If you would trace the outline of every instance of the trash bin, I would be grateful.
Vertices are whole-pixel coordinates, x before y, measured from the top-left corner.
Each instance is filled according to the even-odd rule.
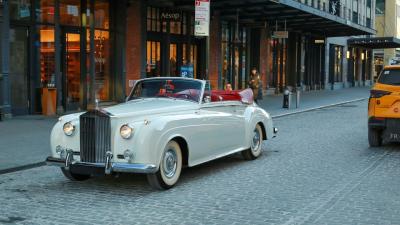
[[[43,88],[42,91],[42,111],[43,115],[51,116],[56,114],[56,101],[57,89],[55,88]]]
[[[282,108],[285,108],[290,109],[291,107],[292,97],[292,93],[287,89],[285,89],[283,95],[283,104]]]

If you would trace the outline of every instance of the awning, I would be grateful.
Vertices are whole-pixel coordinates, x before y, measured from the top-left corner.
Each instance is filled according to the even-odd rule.
[[[360,47],[374,49],[394,48],[400,48],[400,39],[393,37],[374,37],[372,38],[356,38],[348,39],[348,45],[354,47]]]
[[[294,0],[211,0],[211,10],[219,12],[222,19],[234,22],[239,14],[239,22],[244,25],[251,26],[265,26],[266,22],[273,29],[277,23],[279,30],[283,30],[286,20],[286,27],[288,31],[294,31],[312,34],[325,37],[361,35],[369,35],[377,33],[374,29],[354,23],[351,21],[323,10],[318,9]],[[194,9],[194,0],[148,0],[149,5],[171,7],[192,10]]]

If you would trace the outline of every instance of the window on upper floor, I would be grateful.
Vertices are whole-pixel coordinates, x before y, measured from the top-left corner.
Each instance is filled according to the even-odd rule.
[[[377,15],[379,15],[384,14],[385,10],[385,0],[376,0],[376,5],[375,9],[376,8],[375,10]]]

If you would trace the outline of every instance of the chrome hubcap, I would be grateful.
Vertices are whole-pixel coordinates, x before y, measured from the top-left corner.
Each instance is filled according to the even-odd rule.
[[[165,153],[163,161],[163,169],[164,173],[167,178],[171,178],[175,175],[177,168],[177,156],[175,151],[171,149],[170,149],[165,152]]]
[[[261,138],[261,137],[260,133],[258,129],[255,129],[253,135],[252,145],[251,147],[253,151],[258,151],[258,149],[261,143],[260,144]]]

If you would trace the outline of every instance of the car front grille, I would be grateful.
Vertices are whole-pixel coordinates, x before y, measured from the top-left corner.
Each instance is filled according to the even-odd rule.
[[[110,116],[106,113],[99,110],[93,110],[81,115],[80,118],[80,154],[81,162],[100,163],[105,163],[106,159],[106,152],[111,150],[111,133]]]

